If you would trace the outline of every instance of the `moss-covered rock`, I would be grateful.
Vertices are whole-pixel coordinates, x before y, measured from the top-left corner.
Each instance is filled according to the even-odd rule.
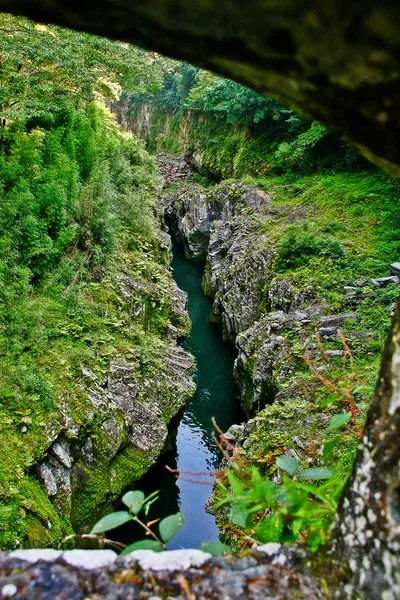
[[[46,325],[56,327],[59,334],[48,347],[46,357],[39,354],[39,361],[46,361],[47,381],[53,391],[54,402],[51,411],[34,413],[20,406],[22,425],[16,428],[14,416],[6,411],[1,427],[0,443],[4,449],[0,458],[1,500],[0,519],[8,527],[1,532],[0,542],[1,548],[13,548],[19,545],[54,546],[73,529],[78,532],[87,531],[99,515],[110,509],[112,501],[128,486],[141,477],[157,459],[165,444],[168,423],[192,395],[194,387],[191,377],[193,366],[193,358],[177,346],[177,341],[188,333],[190,325],[185,306],[186,298],[173,281],[169,265],[168,249],[165,254],[160,241],[156,235],[153,240],[138,242],[135,250],[129,250],[124,242],[103,275],[101,282],[83,282],[79,289],[73,289],[74,300],[70,308],[51,302]],[[6,444],[7,435],[13,442]]]
[[[306,190],[291,194],[291,187],[272,179],[270,195],[242,182],[229,181],[205,189],[190,183],[168,191],[165,196],[168,217],[185,245],[205,223],[208,242],[206,264],[203,282],[203,289],[214,298],[212,318],[221,324],[224,337],[234,343],[238,351],[235,367],[235,377],[243,410],[253,419],[229,436],[243,470],[254,465],[263,473],[279,482],[281,478],[275,459],[284,454],[295,456],[302,467],[333,467],[343,479],[348,478],[376,375],[379,352],[371,337],[371,330],[382,348],[384,333],[389,321],[390,301],[375,296],[363,275],[376,243],[376,232],[372,226],[362,239],[355,233],[348,240],[348,234],[332,222],[332,213],[326,214],[318,208],[325,205],[329,185],[329,201],[338,204],[349,232],[354,227],[352,194],[359,193],[360,187],[352,188],[353,175],[347,180],[342,175],[335,179],[327,175],[327,181],[308,181]],[[226,507],[217,509],[216,518],[224,537],[239,550],[247,531],[229,523],[229,511]],[[339,433],[328,428],[332,416],[351,410],[349,395],[355,401],[357,416]],[[346,282],[358,280],[363,287],[362,293],[348,298]],[[183,219],[191,223],[190,232],[181,224]],[[385,324],[379,315],[382,309],[386,313]],[[346,337],[345,343],[338,333],[339,329]],[[202,209],[197,210],[200,194]],[[316,250],[310,256],[309,247]]]

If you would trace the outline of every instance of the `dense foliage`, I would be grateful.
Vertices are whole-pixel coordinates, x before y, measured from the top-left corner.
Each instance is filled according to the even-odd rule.
[[[166,260],[154,230],[154,200],[157,184],[154,161],[143,148],[143,144],[130,135],[122,135],[105,106],[104,98],[114,96],[119,85],[135,85],[139,89],[151,89],[157,82],[157,66],[150,56],[127,46],[54,27],[36,25],[27,20],[1,15],[0,90],[1,143],[0,150],[0,548],[11,549],[19,544],[37,546],[56,545],[73,527],[82,528],[95,520],[98,506],[119,494],[124,487],[145,472],[151,462],[140,450],[123,449],[113,467],[113,483],[106,483],[108,458],[107,431],[100,428],[101,411],[94,412],[88,394],[84,371],[103,378],[110,366],[110,358],[124,360],[137,355],[137,370],[141,374],[160,367],[161,331],[165,330],[172,312],[169,274],[162,262]],[[67,494],[53,504],[36,475],[35,464],[43,458],[53,440],[69,425],[79,448],[81,432],[98,443],[96,469],[84,473],[88,487],[71,491],[79,496],[74,503]],[[122,271],[147,282],[152,278],[151,286],[144,287],[141,299],[146,308],[133,329],[131,325],[132,306],[118,296],[118,277]]]
[[[33,117],[39,115],[48,115],[61,110],[63,100],[67,98],[76,102],[89,102],[100,96],[115,97],[118,87],[122,85],[126,89],[134,88],[139,91],[155,89],[160,82],[159,74],[154,57],[128,45],[115,43],[106,39],[53,26],[36,24],[28,20],[0,13],[0,29],[2,42],[0,52],[0,119],[4,125],[10,119]]]
[[[204,149],[203,137],[208,139],[208,146],[212,146],[206,162],[221,176],[260,175],[291,172],[311,173],[321,169],[338,171],[365,168],[367,163],[348,145],[320,124],[308,120],[270,98],[265,98],[253,91],[230,80],[221,78],[186,64],[165,59],[158,64],[163,70],[163,85],[154,92],[144,94],[137,92],[126,95],[133,120],[138,109],[144,102],[153,107],[159,126],[152,124],[154,130],[150,137],[150,148],[160,147],[170,151],[182,151],[174,138],[174,129],[181,126],[189,116],[194,121],[189,128],[185,127],[186,146],[183,150],[191,155]]]
[[[7,132],[0,157],[1,171],[1,192],[0,224],[2,240],[1,252],[5,290],[17,273],[25,272],[28,281],[39,281],[63,262],[73,263],[81,251],[87,265],[101,265],[112,249],[118,229],[125,220],[144,232],[149,226],[149,210],[140,206],[140,192],[135,193],[139,183],[132,173],[137,145],[133,140],[125,142],[107,127],[107,118],[102,110],[94,105],[78,110],[66,104],[55,117],[51,115],[51,125],[43,123],[41,127],[30,121],[27,128],[13,124]],[[141,170],[143,183],[146,177],[145,164]],[[63,278],[66,285],[69,277],[65,271]]]

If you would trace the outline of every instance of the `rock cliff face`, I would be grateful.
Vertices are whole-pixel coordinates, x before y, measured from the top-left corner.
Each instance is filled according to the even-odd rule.
[[[207,190],[196,184],[184,184],[163,195],[165,219],[177,240],[183,245],[186,255],[189,259],[205,262],[203,285],[204,292],[214,298],[211,319],[221,324],[223,339],[236,345],[238,357],[235,363],[235,376],[243,409],[247,415],[252,415],[272,402],[277,391],[277,383],[281,384],[290,378],[295,367],[294,360],[289,351],[293,344],[286,339],[288,333],[295,331],[299,338],[305,340],[309,335],[310,323],[323,315],[328,307],[323,303],[317,303],[310,288],[297,289],[288,281],[277,278],[274,268],[275,253],[267,235],[262,235],[259,218],[267,218],[271,205],[271,199],[264,191],[240,182],[224,182]]]
[[[264,282],[271,268],[273,253],[263,247],[265,240],[259,237],[255,218],[257,213],[266,213],[270,200],[266,194],[253,186],[249,186],[239,182],[228,183],[224,182],[208,191],[196,184],[187,184],[164,194],[165,218],[176,238],[183,245],[187,258],[206,263],[203,285],[205,293],[214,298],[212,317],[214,321],[221,323],[224,339],[233,342],[239,332],[247,329],[262,314],[260,309],[265,291]]]
[[[101,287],[102,297],[105,302],[101,310],[101,318],[110,324],[110,330],[102,335],[93,364],[77,356],[76,389],[61,388],[57,406],[57,420],[51,413],[42,425],[41,448],[35,448],[36,460],[29,459],[26,476],[34,490],[26,500],[23,494],[24,482],[12,497],[19,515],[14,517],[13,507],[8,508],[9,526],[2,548],[57,545],[66,534],[87,532],[96,520],[111,509],[115,498],[149,469],[163,451],[167,438],[169,422],[189,400],[195,388],[192,378],[194,358],[178,346],[178,341],[188,334],[190,323],[186,308],[186,294],[178,288],[172,278],[168,258],[169,238],[164,232],[159,240],[148,241],[145,250],[120,252],[96,289]],[[30,439],[29,423],[21,432],[26,444]],[[77,336],[84,337],[78,329]],[[157,265],[153,262],[157,253]],[[112,339],[110,346],[104,345]]]
[[[49,447],[45,457],[34,467],[37,475],[44,485],[57,510],[68,518],[76,531],[86,531],[89,526],[106,508],[121,490],[142,476],[156,461],[163,450],[167,438],[169,421],[185,404],[193,393],[195,387],[191,377],[193,370],[193,357],[171,342],[162,348],[159,356],[160,364],[154,366],[156,381],[139,377],[136,362],[111,362],[108,375],[100,382],[92,372],[84,370],[84,386],[92,406],[88,419],[96,424],[84,436],[77,422],[67,423]]]
[[[308,349],[312,357],[318,357],[320,343],[316,336],[316,327],[320,340],[332,345],[326,357],[341,357],[342,352],[336,342],[338,329],[350,329],[357,320],[357,311],[333,314],[332,306],[307,283],[299,283],[294,276],[281,273],[276,267],[276,239],[265,231],[285,216],[289,224],[305,218],[308,210],[275,206],[268,194],[254,186],[235,181],[223,182],[208,189],[192,182],[175,183],[166,190],[162,197],[165,220],[178,242],[182,244],[187,258],[205,263],[203,282],[204,293],[213,297],[212,320],[221,324],[223,338],[236,346],[238,355],[235,365],[235,377],[243,409],[249,417],[272,403],[278,391],[282,395],[284,389],[294,389],[293,380],[307,369],[302,355]],[[350,297],[347,291],[343,302],[353,309],[364,296]],[[165,157],[160,165],[167,182],[171,183],[171,171],[163,166],[168,162]],[[370,332],[350,332],[349,339],[369,338]]]

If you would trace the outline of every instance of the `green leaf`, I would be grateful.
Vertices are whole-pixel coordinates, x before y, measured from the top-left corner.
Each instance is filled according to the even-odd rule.
[[[160,522],[159,527],[160,535],[163,541],[166,543],[173,539],[183,526],[184,522],[184,518],[182,513],[178,512],[165,518]]]
[[[281,456],[280,456],[276,459],[276,463],[279,468],[286,472],[290,475],[295,475],[298,469],[299,464],[297,459],[293,457],[285,455]]]
[[[263,483],[263,480],[259,471],[256,467],[252,467],[252,472],[253,488],[255,488]]]
[[[353,390],[353,394],[358,394],[365,391],[369,391],[373,390],[373,387],[371,386],[366,385],[362,386],[358,386]]]
[[[213,556],[221,556],[225,554],[232,554],[231,548],[227,545],[221,542],[217,542],[205,542],[201,544],[201,550],[210,554]]]
[[[227,493],[229,491],[227,487],[219,480],[217,478],[216,483],[217,487],[220,492],[223,493]]]
[[[333,394],[328,397],[327,398],[320,401],[319,404],[321,407],[325,407],[340,400],[341,397],[337,394]]]
[[[300,472],[298,476],[299,480],[307,480],[305,479],[314,480],[318,480],[329,479],[332,475],[334,471],[324,468],[309,468]]]
[[[151,550],[155,552],[159,552],[163,550],[163,547],[161,543],[155,540],[143,540],[134,543],[130,545],[121,552],[121,555],[125,555],[130,553],[136,550]]]
[[[334,449],[338,444],[339,443],[341,438],[338,436],[339,437],[335,437],[332,441],[327,442],[324,446],[323,451],[323,458],[325,461],[329,459]]]
[[[257,539],[264,543],[272,542],[276,542],[280,540],[283,529],[283,522],[282,517],[279,512],[276,512],[261,522],[257,529]]]
[[[118,511],[105,516],[96,523],[92,529],[90,533],[93,534],[101,533],[115,528],[133,519],[132,518],[131,514],[125,511]]]
[[[299,487],[298,482],[291,479],[284,474],[282,480],[283,478],[283,484],[280,491],[275,495],[275,499],[278,504],[282,506],[290,506],[288,505],[296,506],[302,503],[306,496]]]
[[[139,513],[142,508],[144,500],[145,500],[145,496],[143,492],[138,490],[139,491],[127,491],[122,498],[122,502],[129,508],[130,512],[136,515]]]
[[[236,495],[241,495],[243,492],[243,487],[241,483],[239,481],[237,477],[233,472],[234,471],[228,471],[227,473],[228,479],[233,491]]]
[[[263,479],[260,474],[257,468],[253,467],[252,471],[253,487],[251,494],[252,498],[256,501],[262,501],[268,505],[272,504],[274,496],[276,489],[276,485],[268,480],[268,478]]]
[[[351,417],[351,412],[346,412],[348,413],[341,413],[333,416],[330,421],[327,431],[329,431],[340,428],[341,427],[349,421]]]
[[[233,523],[243,527],[251,526],[252,515],[250,511],[245,503],[240,501],[234,501],[232,504],[230,520]]]

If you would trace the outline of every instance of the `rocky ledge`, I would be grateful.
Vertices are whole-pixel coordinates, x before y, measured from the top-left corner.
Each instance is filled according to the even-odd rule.
[[[216,558],[199,550],[177,550],[158,554],[145,550],[133,552],[129,556],[119,557],[111,550],[75,550],[63,552],[52,550],[18,551],[8,555],[0,553],[0,598],[35,600],[39,598],[43,600],[159,600],[200,600],[212,598],[216,600],[240,600],[244,598],[266,600],[308,598],[319,600],[336,597],[326,589],[322,579],[317,579],[306,566],[308,554],[303,547],[284,548],[279,544],[272,543],[260,546],[257,550],[240,559]],[[342,584],[335,587],[344,591]]]

